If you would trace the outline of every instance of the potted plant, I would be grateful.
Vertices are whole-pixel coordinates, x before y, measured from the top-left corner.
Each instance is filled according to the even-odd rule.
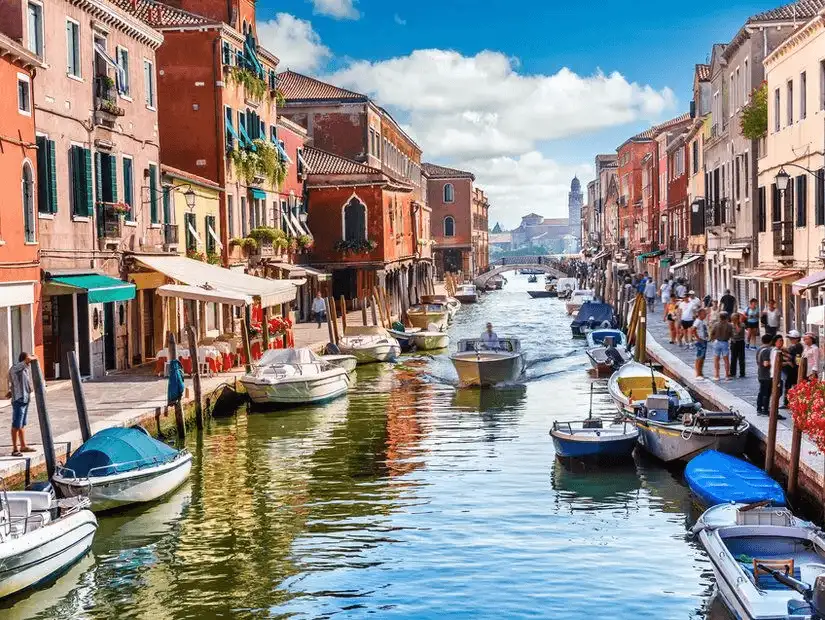
[[[312,236],[307,234],[305,234],[298,237],[297,241],[299,246],[302,250],[307,251],[311,250],[314,244],[314,240]]]
[[[799,383],[788,391],[788,402],[789,408],[792,413],[794,425],[811,439],[821,453],[825,453],[825,382],[813,379]]]
[[[334,247],[336,251],[345,255],[350,254],[367,254],[372,251],[377,247],[377,243],[374,240],[368,239],[362,240],[341,240],[336,243]]]
[[[206,255],[202,252],[195,249],[186,249],[186,256],[191,259],[196,260],[200,262],[206,262]]]

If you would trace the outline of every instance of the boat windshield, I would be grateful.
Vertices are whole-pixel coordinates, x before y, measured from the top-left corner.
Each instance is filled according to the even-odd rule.
[[[458,352],[498,351],[511,352],[517,352],[519,349],[519,344],[517,340],[509,338],[500,338],[496,341],[492,342],[486,342],[479,339],[465,339],[460,341],[458,347]]]
[[[310,364],[324,361],[308,348],[300,348],[298,349],[277,349],[267,350],[262,356],[256,365],[260,366],[291,365],[295,365]]]

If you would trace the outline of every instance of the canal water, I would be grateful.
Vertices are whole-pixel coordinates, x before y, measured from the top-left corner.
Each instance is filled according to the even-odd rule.
[[[548,432],[552,419],[573,420],[588,414],[591,381],[582,342],[570,339],[569,318],[558,300],[529,298],[527,277],[508,274],[508,285],[460,311],[450,337],[477,336],[489,319],[499,334],[520,337],[530,365],[524,383],[494,390],[460,389],[446,354],[407,356],[394,366],[359,367],[357,385],[347,397],[323,406],[272,413],[251,413],[213,422],[208,432],[189,441],[196,460],[188,485],[162,504],[103,517],[91,554],[50,588],[19,599],[0,611],[1,618],[81,619],[292,618],[567,618],[656,619],[728,618],[717,603],[711,604],[711,566],[686,531],[696,516],[680,474],[643,459],[625,468],[597,471],[566,467],[556,461]],[[596,413],[613,412],[601,381],[593,398]]]

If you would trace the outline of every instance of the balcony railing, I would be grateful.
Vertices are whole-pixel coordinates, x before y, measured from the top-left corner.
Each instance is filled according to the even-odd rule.
[[[164,241],[164,245],[168,247],[171,246],[177,246],[179,243],[179,230],[177,224],[173,224],[165,223],[163,226]]]
[[[727,225],[731,226],[735,224],[731,207],[731,201],[725,198],[715,201],[710,201],[705,208],[705,221],[706,227],[710,227],[723,225]]]
[[[792,221],[784,221],[780,222],[773,222],[774,252],[774,256],[785,257],[794,255],[794,229]]]
[[[116,210],[112,204],[108,203],[98,203],[97,207],[98,227],[98,238],[106,240],[120,240],[122,233],[122,211]]]
[[[124,116],[125,110],[118,105],[116,88],[112,79],[104,75],[94,77],[94,83],[95,105],[95,110],[104,114],[114,117]]]

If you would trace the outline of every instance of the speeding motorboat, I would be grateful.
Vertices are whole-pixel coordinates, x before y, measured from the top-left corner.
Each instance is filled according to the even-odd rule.
[[[192,464],[192,454],[187,450],[177,450],[168,445],[153,438],[141,427],[122,428],[112,427],[97,432],[74,452],[64,465],[58,467],[52,481],[61,497],[89,496],[93,511],[102,511],[137,503],[151,502],[167,494],[181,485],[189,475]]]
[[[355,356],[359,364],[382,362],[393,362],[401,352],[401,348],[399,344],[386,329],[378,326],[348,326],[338,344],[341,353]]]
[[[56,500],[51,491],[10,491],[0,490],[0,599],[36,585],[47,583],[61,574],[86,555],[92,544],[97,527],[96,517],[88,508],[90,503],[87,498],[75,498]]]
[[[478,291],[474,284],[464,284],[459,286],[454,294],[455,299],[462,303],[476,303],[478,300]]]
[[[572,315],[580,310],[585,302],[589,302],[594,300],[594,293],[590,290],[574,290],[567,296],[566,309],[568,315]]]
[[[330,400],[347,393],[350,385],[350,380],[347,370],[318,356],[308,348],[297,349],[275,349],[267,350],[249,373],[240,379],[252,401],[257,404],[286,405],[295,405],[316,403]]]
[[[424,330],[429,329],[434,325],[437,331],[444,330],[447,326],[449,316],[449,312],[446,305],[433,303],[429,304],[421,304],[412,306],[407,312],[408,319],[411,326],[417,328]]]
[[[631,355],[627,348],[627,340],[625,334],[619,329],[598,329],[588,332],[586,336],[587,344],[586,354],[590,360],[592,368],[600,375],[612,372],[632,359]],[[608,353],[607,343],[611,339],[615,352]]]
[[[736,618],[744,620],[820,620],[825,617],[825,539],[820,529],[796,517],[785,508],[771,507],[759,503],[746,505],[724,504],[708,509],[693,528],[711,563],[718,589],[724,602]]]
[[[463,339],[459,341],[456,353],[449,357],[455,366],[461,385],[473,385],[486,386],[515,381],[522,375],[525,369],[525,362],[518,338],[499,338],[494,345],[486,344],[480,339]]]

